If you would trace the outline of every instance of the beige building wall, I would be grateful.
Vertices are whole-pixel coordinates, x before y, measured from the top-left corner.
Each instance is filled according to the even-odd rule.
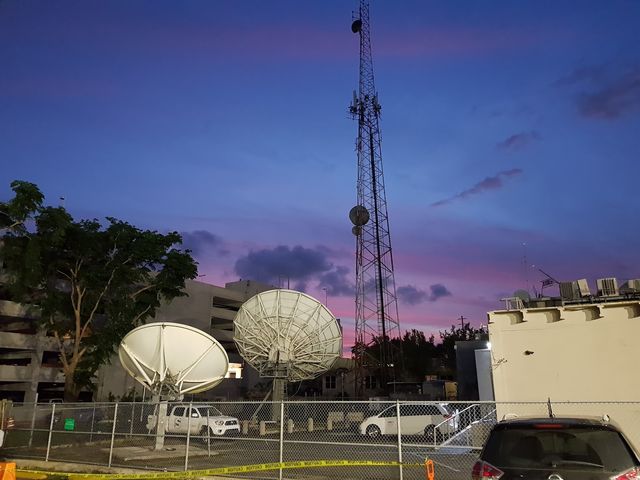
[[[492,368],[495,398],[496,402],[546,402],[550,397],[555,415],[601,416],[606,413],[620,425],[636,446],[640,446],[640,384],[637,371],[638,340],[640,336],[640,300],[572,305],[553,307],[495,311],[488,313]],[[543,405],[498,405],[498,419],[509,413],[523,415],[546,415],[547,409]],[[563,405],[556,402],[602,402],[597,404]],[[639,402],[625,404],[619,402]]]

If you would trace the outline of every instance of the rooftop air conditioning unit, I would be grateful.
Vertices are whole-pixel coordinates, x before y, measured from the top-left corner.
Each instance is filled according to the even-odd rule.
[[[589,288],[588,283],[586,279],[580,279],[576,282],[578,287],[579,293],[581,297],[589,297],[591,294]]]
[[[631,294],[640,293],[640,279],[630,279],[620,287],[620,293],[627,294]]]
[[[568,301],[577,300],[581,298],[580,293],[580,289],[577,282],[560,282],[559,287],[560,291],[560,295],[562,299]]]
[[[632,279],[628,281],[628,288],[634,292],[640,292],[640,279]]]
[[[599,296],[615,296],[619,295],[618,287],[616,278],[612,277],[608,278],[597,279],[597,287]]]

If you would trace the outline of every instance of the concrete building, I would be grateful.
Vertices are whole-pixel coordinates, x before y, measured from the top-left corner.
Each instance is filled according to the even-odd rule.
[[[188,296],[176,298],[157,309],[155,317],[147,322],[170,322],[186,324],[208,333],[221,343],[227,352],[231,367],[229,377],[215,388],[197,395],[199,400],[234,400],[242,397],[260,381],[258,373],[244,362],[238,353],[233,340],[233,319],[240,306],[253,295],[276,287],[270,285],[248,280],[227,283],[221,287],[194,280],[186,280],[185,289]],[[95,400],[104,401],[134,394],[138,397],[142,395],[143,388],[126,373],[116,355],[112,359],[111,364],[101,368],[97,375]]]
[[[0,396],[16,401],[34,402],[38,393],[39,402],[62,397],[64,378],[58,356],[58,349],[54,339],[36,330],[38,310],[11,301],[0,277]],[[201,282],[188,280],[185,287],[188,296],[178,298],[161,306],[151,321],[167,321],[191,325],[213,335],[226,348],[231,363],[230,378],[210,392],[203,393],[199,398],[237,398],[259,380],[255,370],[245,367],[233,344],[233,318],[240,305],[252,295],[276,287],[252,281],[242,281],[227,283],[224,288]],[[110,364],[104,366],[98,371],[95,394],[83,392],[80,398],[104,401],[133,394],[142,395],[142,387],[125,373],[116,354]]]
[[[492,370],[496,402],[546,402],[550,397],[555,415],[609,415],[620,424],[636,446],[640,446],[640,387],[634,367],[640,335],[640,293],[634,292],[620,293],[617,289],[603,293],[599,287],[598,296],[582,295],[588,287],[583,279],[577,295],[568,288],[561,289],[566,295],[556,298],[526,300],[520,299],[507,299],[507,309],[488,312]],[[506,413],[547,415],[546,406],[503,404],[498,406],[499,419]],[[603,402],[579,405],[553,402]],[[622,404],[626,401],[639,403]]]
[[[24,306],[6,299],[2,292],[4,299],[0,299],[0,396],[11,400],[31,402],[35,401],[37,392],[45,400],[61,396],[60,392],[64,383],[64,379],[57,356],[57,346],[54,339],[46,336],[41,332],[37,332],[34,318],[37,313]]]

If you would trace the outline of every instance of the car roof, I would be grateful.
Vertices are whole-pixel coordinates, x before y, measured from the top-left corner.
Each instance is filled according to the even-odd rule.
[[[527,426],[537,424],[554,424],[570,426],[583,427],[595,426],[596,427],[610,427],[614,429],[619,429],[615,423],[610,420],[606,420],[601,417],[581,417],[574,416],[570,417],[519,417],[502,420],[496,424],[496,428],[507,428],[511,426]]]

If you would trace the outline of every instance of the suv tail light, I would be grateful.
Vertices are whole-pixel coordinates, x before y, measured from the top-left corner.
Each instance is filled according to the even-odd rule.
[[[503,472],[489,463],[478,460],[474,465],[472,471],[472,480],[498,480],[503,476],[504,472]],[[626,477],[619,477],[621,480]],[[634,477],[628,477],[631,478],[636,478]]]
[[[633,468],[627,471],[615,475],[611,477],[611,480],[627,480],[640,479],[640,467],[633,467]]]

